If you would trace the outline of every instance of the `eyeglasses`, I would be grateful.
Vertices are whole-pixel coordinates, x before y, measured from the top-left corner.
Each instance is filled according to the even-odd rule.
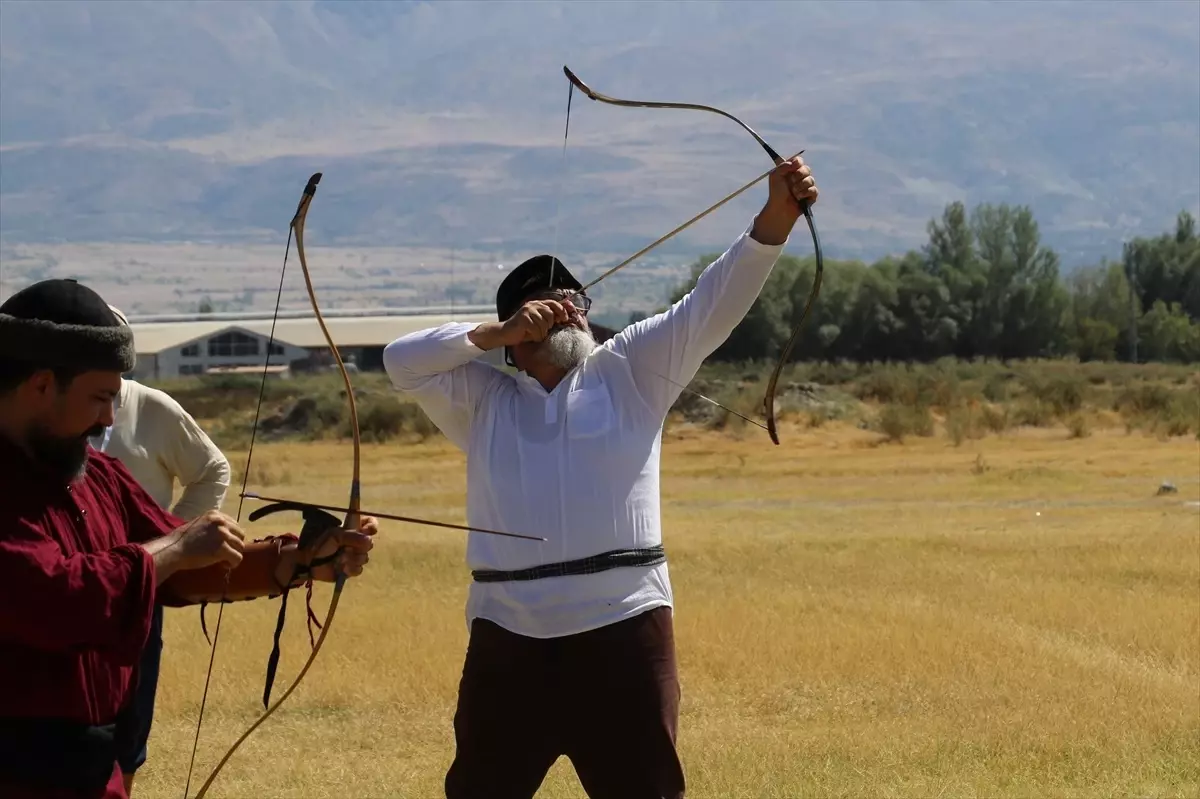
[[[529,300],[539,300],[552,299],[558,301],[569,301],[578,310],[581,315],[587,315],[593,301],[586,294],[557,291],[555,292],[545,293],[545,292],[529,297]]]
[[[585,294],[577,293],[569,296],[568,299],[577,310],[583,315],[587,315],[592,303],[592,299]]]

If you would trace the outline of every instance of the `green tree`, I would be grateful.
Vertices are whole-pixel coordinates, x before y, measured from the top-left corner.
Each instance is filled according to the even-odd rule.
[[[881,261],[865,271],[859,284],[858,290],[848,308],[841,328],[835,357],[857,360],[870,359],[889,360],[907,357],[899,340],[904,330],[904,323],[897,315],[898,300],[896,274],[897,266],[894,258]]]
[[[794,358],[853,358],[857,353],[858,346],[855,334],[848,329],[847,323],[868,267],[860,261],[839,261],[826,259],[821,288],[797,341]],[[790,308],[779,344],[780,348],[799,322],[812,290],[816,272],[814,258],[806,258],[800,261],[788,293]]]
[[[790,317],[791,306],[788,291],[799,265],[799,259],[791,256],[782,256],[779,260],[758,297],[745,317],[711,356],[714,360],[723,361],[753,360],[771,356],[779,352],[789,332],[787,322]],[[719,256],[706,254],[693,263],[690,279],[676,290],[669,302],[673,305],[692,289],[703,272]]]
[[[1121,343],[1129,340],[1130,288],[1122,264],[1105,262],[1097,266],[1077,270],[1067,280],[1070,301],[1068,311],[1069,348],[1083,361],[1110,361],[1127,352],[1127,347]]]
[[[1200,321],[1191,320],[1179,302],[1168,304],[1159,299],[1139,321],[1139,356],[1146,361],[1169,361],[1187,363],[1200,362]]]
[[[868,361],[929,361],[947,356],[1015,359],[1076,354],[1081,360],[1112,360],[1129,352],[1123,342],[1131,339],[1130,309],[1149,308],[1136,325],[1145,360],[1200,361],[1200,244],[1192,216],[1180,213],[1173,233],[1129,242],[1121,264],[1105,262],[1062,279],[1058,254],[1041,244],[1039,226],[1028,206],[980,204],[969,213],[962,202],[952,202],[927,225],[928,242],[921,250],[884,258],[870,266],[857,261],[827,261],[821,291],[797,343],[795,357]],[[786,255],[781,258],[748,314],[712,356],[718,361],[762,360],[776,357],[799,319],[813,285],[815,260]],[[694,263],[690,280],[676,291],[672,303],[684,295],[715,256],[705,256]],[[1126,273],[1136,278],[1132,287]]]
[[[1152,238],[1136,238],[1125,245],[1123,257],[1126,274],[1131,275],[1142,308],[1151,308],[1158,300],[1168,305],[1179,303],[1182,310],[1193,320],[1200,319],[1200,239],[1197,235],[1195,219],[1185,211],[1177,215],[1175,231]]]

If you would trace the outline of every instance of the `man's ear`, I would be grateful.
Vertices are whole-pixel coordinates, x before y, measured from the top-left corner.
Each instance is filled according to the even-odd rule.
[[[35,395],[42,397],[47,396],[52,392],[56,391],[57,387],[53,371],[49,369],[42,369],[32,373],[25,382],[25,389]]]

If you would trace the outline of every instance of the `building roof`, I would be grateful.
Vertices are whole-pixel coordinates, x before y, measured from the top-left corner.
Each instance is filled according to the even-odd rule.
[[[384,346],[404,334],[450,322],[477,323],[494,320],[494,313],[490,316],[483,314],[420,314],[324,318],[330,334],[339,347]],[[220,319],[165,322],[145,322],[131,321],[130,326],[134,334],[135,348],[138,354],[154,354],[232,329],[239,329],[267,337],[271,335],[272,319],[268,318],[237,319]],[[274,340],[304,348],[320,348],[328,346],[314,315],[302,318],[281,318],[275,322]]]
[[[258,365],[248,365],[246,366],[210,366],[204,371],[208,374],[247,374],[260,375],[264,373],[268,374],[281,375],[289,371],[288,365],[276,365],[263,367]]]

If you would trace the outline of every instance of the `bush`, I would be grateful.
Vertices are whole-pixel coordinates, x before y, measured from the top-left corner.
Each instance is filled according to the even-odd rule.
[[[981,411],[981,415],[983,423],[990,432],[997,433],[1005,432],[1010,425],[1010,415],[1007,407],[995,408],[989,405],[983,405]]]
[[[1087,390],[1087,383],[1077,374],[1045,378],[1031,375],[1026,382],[1027,392],[1040,403],[1046,406],[1055,417],[1063,417],[1076,412],[1082,408]]]
[[[1009,400],[1012,392],[1010,382],[1015,378],[1015,374],[1008,372],[990,375],[985,381],[982,392],[984,397],[991,402],[1005,402]]]
[[[890,404],[883,408],[879,418],[879,428],[889,441],[901,442],[908,435],[915,435],[925,437],[932,436],[934,432],[934,422],[930,409],[926,406],[911,407],[906,405]]]
[[[1083,438],[1091,435],[1091,428],[1087,418],[1082,414],[1078,413],[1071,416],[1067,424],[1070,438]]]
[[[1022,425],[1048,428],[1062,422],[1073,435],[1085,434],[1109,410],[1119,413],[1129,431],[1140,430],[1159,436],[1200,435],[1200,374],[1192,367],[1169,364],[1079,363],[1064,361],[956,361],[944,359],[932,364],[828,362],[807,362],[790,365],[781,381],[775,407],[781,419],[792,415],[811,428],[837,420],[873,419],[869,426],[891,440],[934,434],[933,411],[943,414],[945,435],[957,444]],[[345,390],[339,375],[332,372],[267,380],[256,441],[349,438],[350,431]],[[228,375],[184,378],[157,384],[190,411],[221,448],[244,451],[249,444],[260,385],[258,375]],[[374,442],[435,436],[439,432],[417,405],[391,388],[385,375],[367,372],[353,376],[363,439]],[[773,361],[706,364],[689,386],[754,419],[762,419],[762,396]],[[704,427],[740,432],[745,422],[684,391],[672,409],[673,418],[683,417]],[[858,401],[880,404],[878,413],[864,410]]]
[[[945,427],[948,436],[957,447],[965,440],[981,438],[983,434],[983,428],[979,414],[971,405],[957,405],[948,412],[945,421]]]
[[[1167,410],[1171,406],[1173,392],[1164,386],[1155,384],[1144,384],[1125,388],[1118,394],[1112,408],[1126,416],[1138,416],[1157,415]]]
[[[1160,435],[1171,436],[1183,436],[1193,431],[1200,432],[1200,393],[1188,386],[1176,390],[1160,384],[1145,384],[1128,387],[1120,392],[1113,402],[1113,409],[1119,412],[1125,420],[1127,430],[1143,429]]]
[[[1048,427],[1053,423],[1055,416],[1053,410],[1050,406],[1035,398],[1027,398],[1017,403],[1012,415],[1014,423],[1019,426]]]

